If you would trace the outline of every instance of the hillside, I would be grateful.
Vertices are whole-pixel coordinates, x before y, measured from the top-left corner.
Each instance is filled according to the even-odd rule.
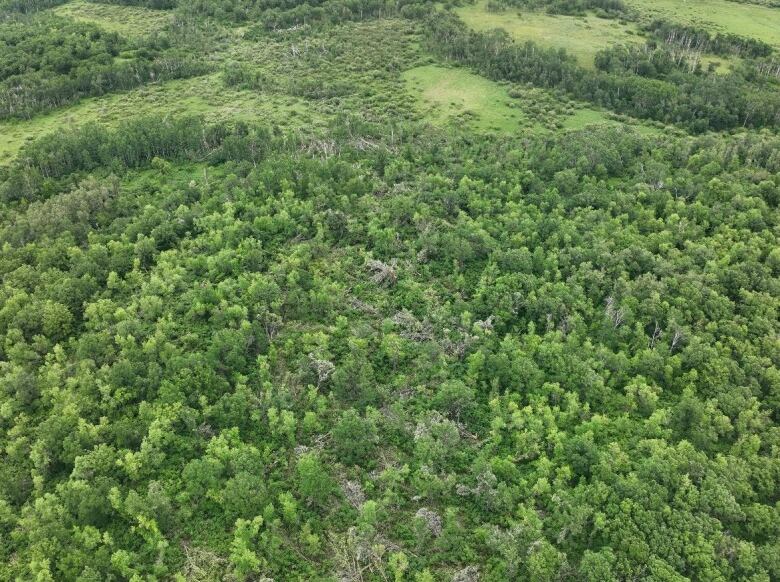
[[[779,580],[780,566],[780,7],[775,0],[509,0],[428,2],[419,0],[0,0],[0,581],[393,581],[398,582]]]

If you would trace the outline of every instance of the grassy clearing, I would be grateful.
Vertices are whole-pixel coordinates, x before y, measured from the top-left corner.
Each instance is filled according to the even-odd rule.
[[[519,41],[531,40],[543,46],[562,48],[577,58],[582,66],[593,67],[594,57],[597,51],[611,45],[644,42],[634,25],[625,25],[611,19],[604,19],[593,16],[578,17],[555,15],[533,12],[520,12],[510,9],[503,12],[489,12],[486,7],[486,2],[482,2],[458,8],[456,12],[469,26],[480,31],[502,28]]]
[[[124,36],[142,36],[147,35],[164,27],[171,20],[171,11],[166,11],[149,9],[143,7],[93,3],[83,0],[74,0],[65,4],[55,7],[52,11],[56,14],[76,20],[95,24],[108,31],[116,32]]]
[[[684,24],[693,24],[707,27],[714,31],[726,32],[758,39],[780,48],[780,9],[752,4],[739,3],[726,0],[627,0],[628,4],[635,8],[646,18],[660,18]]]
[[[525,117],[509,94],[505,87],[463,69],[442,67],[434,65],[428,65],[406,71],[403,75],[409,89],[418,96],[422,112],[433,124],[444,124],[456,118],[467,121],[469,125],[477,129],[510,132],[516,131],[522,127]]]
[[[494,82],[461,68],[448,68],[436,65],[426,65],[406,71],[402,75],[409,91],[417,97],[418,110],[423,117],[435,125],[460,124],[479,131],[493,131],[507,133],[525,132],[540,133],[582,128],[597,124],[629,124],[642,132],[651,133],[659,131],[655,127],[630,120],[629,123],[615,119],[605,112],[588,107],[545,90]]]
[[[640,133],[650,135],[663,133],[661,129],[653,125],[636,120],[631,119],[627,120],[622,120],[615,118],[608,113],[598,110],[584,107],[577,110],[572,114],[565,117],[559,123],[558,127],[567,130],[573,130],[582,129],[588,126],[595,125],[616,125],[629,126]],[[668,132],[673,130],[665,130]]]
[[[219,74],[211,74],[206,76],[172,81],[162,84],[145,86],[125,93],[83,100],[79,104],[28,120],[4,122],[0,124],[0,163],[8,163],[25,143],[47,133],[93,121],[114,125],[133,116],[152,114],[169,114],[173,115],[202,114],[211,120],[226,120],[265,121],[287,129],[297,130],[318,125],[322,121],[322,117],[314,113],[304,100],[289,96],[234,89],[224,87]]]
[[[567,129],[580,129],[590,125],[616,123],[608,118],[605,113],[594,109],[584,108],[565,118],[562,123],[563,127]]]
[[[700,58],[702,68],[706,70],[710,64],[714,66],[714,72],[718,74],[726,74],[732,71],[737,67],[741,60],[737,57],[727,57],[720,55],[703,54]]]

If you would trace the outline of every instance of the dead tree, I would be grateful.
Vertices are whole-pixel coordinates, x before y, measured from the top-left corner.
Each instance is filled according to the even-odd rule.
[[[397,281],[397,259],[392,259],[389,264],[381,261],[372,259],[366,262],[367,268],[373,272],[372,280],[376,283],[382,286],[393,286]]]
[[[606,301],[606,309],[605,311],[608,318],[611,322],[614,328],[617,329],[624,321],[624,311],[622,307],[617,307],[616,303],[613,297],[609,296]]]

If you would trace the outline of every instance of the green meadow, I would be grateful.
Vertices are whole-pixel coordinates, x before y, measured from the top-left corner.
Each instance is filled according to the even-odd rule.
[[[443,124],[449,122],[465,122],[476,129],[513,132],[523,128],[526,117],[514,99],[510,97],[505,87],[461,68],[447,68],[435,65],[428,65],[406,71],[403,75],[409,90],[416,94],[421,110],[433,124]]]

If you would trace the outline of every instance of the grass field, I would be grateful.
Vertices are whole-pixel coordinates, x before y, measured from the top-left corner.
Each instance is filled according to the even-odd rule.
[[[56,14],[76,20],[95,24],[106,30],[126,36],[141,36],[150,34],[164,27],[171,19],[171,11],[155,10],[142,7],[94,3],[83,0],[74,0],[57,7],[51,10]]]
[[[780,48],[780,9],[752,4],[739,3],[727,0],[627,0],[628,4],[636,9],[646,18],[660,18],[685,24],[704,25],[714,31],[728,32],[742,36],[756,38]]]
[[[598,18],[594,16],[579,17],[552,15],[535,12],[521,12],[511,9],[501,12],[489,12],[486,7],[486,2],[481,2],[459,8],[455,11],[467,24],[476,30],[482,31],[501,28],[520,41],[531,40],[543,46],[562,48],[577,58],[581,65],[592,68],[596,52],[611,45],[642,42],[642,37],[637,34],[634,25],[624,25],[615,20]]]
[[[203,114],[210,120],[227,120],[264,121],[289,129],[295,129],[316,126],[323,118],[313,112],[305,100],[290,96],[234,89],[224,87],[219,74],[210,75],[146,86],[124,93],[82,100],[79,104],[28,120],[0,122],[0,163],[8,163],[27,141],[59,129],[80,125],[93,121],[114,125],[133,116],[153,114],[169,114],[174,115]]]
[[[410,90],[418,96],[422,112],[435,124],[443,124],[457,117],[467,120],[468,124],[478,129],[511,132],[517,131],[524,125],[525,117],[509,95],[505,87],[463,69],[455,68],[446,68],[434,65],[428,65],[406,71],[403,76]]]

